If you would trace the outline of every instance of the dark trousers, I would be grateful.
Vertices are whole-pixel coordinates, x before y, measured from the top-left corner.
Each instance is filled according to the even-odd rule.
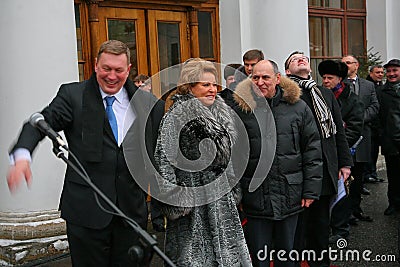
[[[137,264],[132,261],[128,255],[128,251],[131,246],[138,243],[138,237],[134,230],[121,219],[116,217],[115,216],[111,223],[106,227],[102,229],[92,229],[67,223],[67,233],[72,263],[73,267],[84,267],[93,266],[100,267],[119,266],[123,267],[128,266],[146,266],[146,264]]]
[[[354,178],[353,182],[350,185],[350,189],[349,196],[351,204],[352,212],[355,213],[362,213],[361,204],[361,192],[363,185],[363,174],[365,162],[354,162],[354,165],[351,169],[351,174]]]
[[[365,164],[363,178],[364,176],[364,181],[370,177],[375,178],[377,178],[377,169],[376,164],[377,166],[377,161],[379,153],[379,136],[375,135],[372,135],[371,138],[371,155],[370,160],[369,162]]]
[[[349,222],[352,212],[350,200],[347,195],[345,196],[335,204],[331,211],[331,220],[330,224],[332,233],[332,235],[337,235],[341,237],[345,238],[349,236],[350,227]]]
[[[388,184],[388,190],[387,194],[389,203],[389,205],[393,206],[397,208],[400,208],[400,155],[391,155],[387,156],[385,155],[386,168],[387,172]]]
[[[289,252],[293,250],[295,233],[298,217],[297,213],[283,220],[276,221],[267,219],[255,218],[248,218],[245,234],[246,236],[246,241],[248,245],[252,260],[253,266],[258,267],[270,267],[270,255],[272,249],[276,252],[272,254],[274,262],[275,267],[287,266],[285,267],[294,266],[294,262],[289,260]],[[283,257],[285,260],[281,261],[277,256],[277,252],[281,250],[286,252]]]
[[[323,251],[328,251],[329,244],[330,222],[330,205],[333,195],[328,195],[324,196],[321,196],[319,200],[312,202],[314,203],[299,216],[295,239],[295,249],[300,252],[305,249],[312,250],[316,253],[318,259],[323,254],[323,259],[320,261],[308,261],[308,264],[312,267],[316,266],[321,267],[330,267],[330,261],[328,253],[326,252],[322,254]],[[296,266],[300,266],[299,262]]]

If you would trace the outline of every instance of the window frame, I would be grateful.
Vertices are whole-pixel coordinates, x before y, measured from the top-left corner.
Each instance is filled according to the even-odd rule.
[[[347,4],[348,0],[342,0],[342,8],[334,8],[326,7],[312,6],[308,3],[308,17],[310,22],[310,17],[323,18],[321,19],[332,18],[338,18],[342,20],[342,27],[341,42],[342,56],[352,53],[348,45],[349,38],[348,19],[355,19],[362,20],[363,28],[363,41],[362,39],[363,47],[363,51],[367,51],[366,28],[366,17],[367,13],[366,8],[366,0],[362,0],[364,8],[362,9],[347,9]],[[314,70],[318,63],[327,59],[342,59],[334,55],[327,55],[323,54],[320,56],[313,56],[311,52],[311,46],[309,50],[310,56],[310,62]],[[319,75],[314,75],[316,80],[319,79]],[[322,36],[323,44],[324,46],[324,41],[325,35]],[[366,56],[364,55],[354,55],[357,56]],[[309,25],[309,33],[310,31],[310,23]],[[323,29],[322,30],[322,34],[324,34]],[[330,42],[328,35],[328,42]]]
[[[80,21],[80,28],[76,28],[75,27],[76,31],[80,30],[81,41],[82,55],[82,59],[79,59],[79,54],[77,60],[77,64],[79,75],[79,82],[87,79],[91,76],[92,70],[92,66],[91,57],[90,40],[91,40],[89,31],[88,18],[88,6],[80,0],[74,0],[74,11],[76,6],[79,11]],[[78,36],[78,32],[76,32],[77,39],[75,40],[78,42]],[[80,69],[80,64],[84,70],[82,72]],[[76,19],[76,14],[74,14],[74,15]],[[77,44],[78,49],[78,43]]]
[[[220,58],[220,41],[219,20],[219,10],[218,1],[215,2],[217,3],[211,3],[214,1],[210,1],[206,4],[202,4],[200,8],[196,11],[201,12],[207,12],[211,13],[211,26],[213,34],[213,39],[212,37],[213,44],[213,48],[214,56],[209,58],[210,57],[202,57],[203,59],[214,62],[219,62]]]
[[[363,20],[363,28],[364,34],[363,32],[364,39],[363,41],[365,50],[366,46],[366,8],[361,10],[362,9],[351,9],[347,10],[346,8],[342,9],[330,8],[319,7],[313,6],[308,6],[308,16],[311,17],[338,18],[342,19],[342,51],[344,55],[348,54],[349,50],[347,42],[348,40],[348,19],[359,19]],[[343,7],[347,7],[347,0],[342,0]],[[329,55],[325,56],[320,57],[328,59]],[[364,7],[366,4],[366,0],[361,0],[364,1]]]

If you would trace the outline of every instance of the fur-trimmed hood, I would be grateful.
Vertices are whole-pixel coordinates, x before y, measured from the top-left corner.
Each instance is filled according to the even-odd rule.
[[[236,89],[234,93],[234,100],[243,111],[248,112],[253,112],[256,107],[257,107],[257,103],[255,98],[256,96],[251,86],[255,86],[250,79],[246,79],[237,85]],[[290,104],[294,104],[300,100],[301,93],[301,89],[299,88],[298,84],[287,77],[281,76],[280,83],[279,85],[282,89],[283,93],[283,99]]]

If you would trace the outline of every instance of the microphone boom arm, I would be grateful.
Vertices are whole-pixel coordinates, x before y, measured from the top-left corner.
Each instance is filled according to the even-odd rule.
[[[153,249],[169,266],[173,267],[177,266],[157,247],[157,241],[148,233],[144,230],[132,219],[127,216],[106,196],[91,180],[89,176],[84,173],[73,163],[64,155],[64,151],[60,150],[60,144],[56,142],[53,142],[53,151],[56,156],[61,159],[69,166],[92,188],[94,192],[102,198],[115,212],[119,216],[125,220],[134,230],[139,236],[141,241],[145,247],[149,247]],[[66,150],[70,153],[72,153],[67,148]]]

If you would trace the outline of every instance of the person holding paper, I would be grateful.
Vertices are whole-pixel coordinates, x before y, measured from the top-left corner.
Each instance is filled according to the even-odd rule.
[[[346,138],[352,152],[353,158],[356,148],[356,146],[362,138],[361,136],[363,124],[363,103],[357,99],[359,98],[350,90],[350,85],[344,83],[343,81],[347,75],[348,68],[346,64],[339,61],[330,60],[326,60],[319,63],[318,70],[323,80],[323,86],[328,89],[332,90],[339,104],[345,131]],[[352,212],[350,202],[346,194],[344,186],[344,180],[342,177],[338,182],[338,192],[337,196],[333,201],[331,208],[331,219],[330,223],[332,234],[330,238],[330,243],[335,243],[339,238],[348,238],[350,227],[349,222]]]

